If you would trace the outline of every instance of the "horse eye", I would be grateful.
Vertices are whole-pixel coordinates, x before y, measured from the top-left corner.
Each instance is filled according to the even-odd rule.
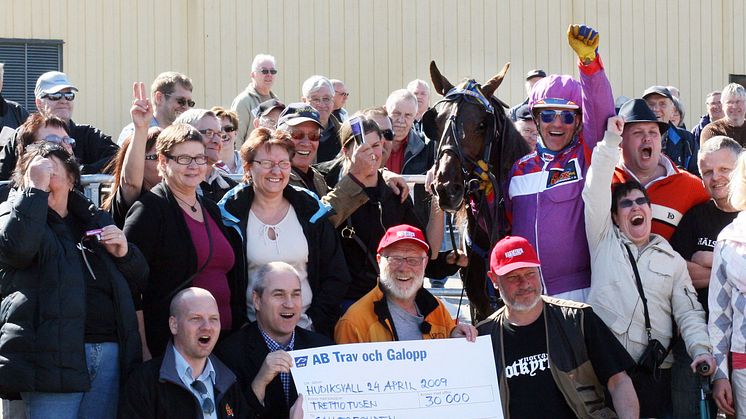
[[[478,124],[478,129],[482,130],[485,129],[486,125],[484,122],[480,122],[479,126]]]

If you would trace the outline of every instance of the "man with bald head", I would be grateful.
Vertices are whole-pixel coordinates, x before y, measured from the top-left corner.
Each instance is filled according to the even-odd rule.
[[[254,418],[255,414],[246,403],[236,382],[236,376],[219,360],[211,354],[220,333],[220,318],[216,301],[209,291],[201,288],[193,287],[181,291],[173,299],[170,306],[169,328],[173,336],[163,356],[144,363],[131,376],[122,394],[119,416],[131,418]]]

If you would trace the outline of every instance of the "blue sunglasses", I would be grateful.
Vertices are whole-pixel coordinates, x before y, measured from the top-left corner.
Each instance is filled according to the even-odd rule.
[[[555,120],[558,115],[560,116],[563,123],[568,125],[574,123],[576,118],[576,114],[574,111],[564,110],[543,110],[539,113],[541,122],[548,124],[551,123]]]

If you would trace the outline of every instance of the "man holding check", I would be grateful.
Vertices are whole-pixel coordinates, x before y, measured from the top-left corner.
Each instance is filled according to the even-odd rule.
[[[350,307],[337,324],[335,330],[335,341],[339,344],[367,342],[378,342],[446,338],[451,337],[465,337],[470,341],[474,341],[477,334],[473,326],[465,324],[457,324],[452,318],[443,303],[423,288],[425,268],[428,262],[429,246],[421,230],[410,225],[402,224],[388,229],[378,245],[377,254],[380,276],[378,285]]]

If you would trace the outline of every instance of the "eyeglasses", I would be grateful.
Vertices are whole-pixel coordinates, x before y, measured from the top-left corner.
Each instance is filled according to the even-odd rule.
[[[319,131],[306,133],[302,131],[294,130],[290,132],[290,134],[292,139],[298,141],[302,140],[305,138],[312,142],[316,142],[320,140],[320,135]]]
[[[75,97],[75,92],[58,92],[56,93],[52,93],[46,94],[41,98],[47,98],[52,101],[58,101],[64,97],[66,101],[74,101]]]
[[[264,75],[272,74],[273,75],[277,74],[279,72],[275,69],[262,69],[258,71]]]
[[[174,98],[178,105],[182,107],[188,106],[189,108],[193,108],[196,104],[196,102],[190,99],[188,99],[181,97],[177,97],[179,98]],[[169,94],[165,94],[166,97],[171,97],[173,96]]]
[[[65,144],[72,146],[74,146],[76,142],[74,139],[68,136],[66,136],[62,137],[52,134],[42,139],[45,143],[46,142],[58,145]]]
[[[389,264],[398,266],[406,262],[408,266],[414,267],[419,266],[426,257],[427,256],[419,257],[408,257],[392,256],[380,255],[387,260]]]
[[[333,98],[328,96],[324,96],[326,97],[317,98],[313,98],[309,99],[310,103],[318,105],[319,104],[325,104],[327,105],[332,103]]]
[[[260,165],[263,169],[270,170],[276,166],[281,169],[286,170],[291,167],[291,162],[288,160],[283,160],[276,162],[269,160],[252,160],[252,162]]]
[[[191,387],[195,389],[199,394],[202,400],[201,407],[202,411],[205,416],[210,415],[215,411],[215,406],[213,400],[209,397],[206,386],[203,382],[198,380],[194,380],[191,384]]]
[[[389,141],[393,141],[394,139],[394,134],[393,130],[389,129],[386,129],[381,131],[382,136],[385,140]]]
[[[347,92],[341,92],[335,91],[335,94],[346,98],[349,97],[350,94]]]
[[[198,130],[201,134],[208,138],[213,138],[216,136],[222,140],[226,140],[226,134],[223,132],[217,131],[210,129],[205,129],[201,130]]]
[[[558,115],[561,116],[561,119],[564,124],[574,124],[575,120],[577,114],[575,112],[566,110],[542,110],[540,113],[540,118],[542,122],[547,124],[551,123],[555,120]]]
[[[639,197],[633,200],[629,199],[623,199],[619,201],[618,206],[620,208],[630,208],[634,205],[632,204],[636,204],[639,206],[643,206],[649,203],[649,199],[643,196],[644,197]]]
[[[203,155],[198,155],[193,157],[188,155],[181,155],[175,156],[166,154],[166,157],[174,161],[178,164],[182,165],[187,166],[194,162],[198,165],[203,165],[207,164],[208,160],[207,156]]]
[[[156,154],[149,154],[145,155],[145,160],[148,161],[154,161],[158,159],[158,155]]]

